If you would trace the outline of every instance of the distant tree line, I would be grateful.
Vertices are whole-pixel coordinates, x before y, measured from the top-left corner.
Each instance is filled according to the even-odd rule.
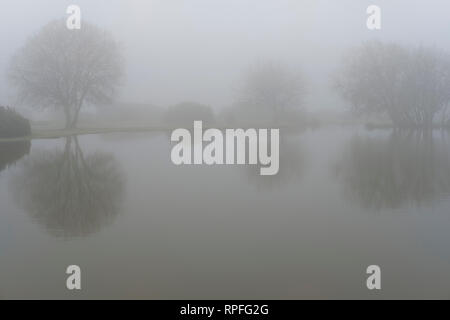
[[[87,105],[107,104],[111,102],[124,74],[124,62],[121,49],[110,33],[86,22],[81,30],[67,30],[63,20],[56,20],[46,25],[20,48],[13,58],[9,71],[9,79],[23,102],[33,107],[52,108],[64,112],[67,128],[75,128],[82,108]],[[403,46],[398,44],[373,41],[348,51],[335,80],[335,87],[345,100],[349,101],[355,114],[382,115],[389,117],[395,127],[410,127],[431,128],[437,125],[450,126],[450,54],[436,48]],[[268,61],[251,66],[244,75],[233,104],[225,118],[235,121],[243,120],[248,123],[268,122],[278,125],[304,123],[305,115],[301,110],[306,94],[306,82],[301,71],[275,61]],[[195,120],[214,121],[213,108],[198,103],[184,102],[169,108],[162,120],[171,125],[178,125]]]

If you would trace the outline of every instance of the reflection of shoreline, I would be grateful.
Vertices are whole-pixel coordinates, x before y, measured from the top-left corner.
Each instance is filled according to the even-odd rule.
[[[57,236],[70,237],[87,235],[98,231],[103,226],[113,221],[119,211],[124,192],[124,183],[125,179],[119,166],[112,154],[97,152],[85,156],[76,137],[67,138],[64,150],[55,150],[51,152],[38,152],[33,154],[22,163],[21,171],[13,177],[12,186],[17,202],[26,209],[35,222],[45,227],[50,234]]]
[[[31,142],[28,140],[24,141],[10,142],[0,142],[0,172],[7,168],[11,165],[16,163],[20,159],[24,156],[30,153],[31,146]]]
[[[344,150],[344,154],[336,168],[336,173],[339,181],[343,183],[346,193],[354,200],[364,207],[379,210],[384,208],[395,209],[410,204],[420,205],[427,204],[441,195],[450,193],[450,146],[448,136],[435,136],[421,132],[394,132],[388,137],[366,137],[356,136],[351,139]]]

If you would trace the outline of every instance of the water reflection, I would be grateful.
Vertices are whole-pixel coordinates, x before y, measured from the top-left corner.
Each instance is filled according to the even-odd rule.
[[[31,146],[30,141],[26,140],[27,141],[7,142],[0,142],[0,172],[7,168],[9,166],[15,163],[25,155],[29,154]]]
[[[118,164],[112,154],[97,152],[88,155],[84,155],[76,137],[66,138],[64,149],[51,152],[38,152],[33,154],[23,162],[20,173],[13,177],[12,185],[17,202],[23,206],[37,223],[41,225],[52,235],[66,237],[84,236],[95,232],[112,221],[120,210],[121,201],[124,194],[124,176]]]
[[[450,147],[447,134],[435,132],[434,134],[421,132],[393,132],[390,136],[378,137],[369,136],[363,137],[357,136],[353,137],[344,149],[344,154],[336,168],[337,176],[343,183],[347,193],[365,208],[380,210],[384,208],[393,209],[408,205],[425,205],[438,198],[447,196],[450,192]]]
[[[301,136],[306,129],[295,129],[291,130],[285,129],[280,130],[279,143],[279,170],[277,174],[273,175],[261,175],[260,169],[262,164],[248,164],[249,160],[248,149],[248,139],[242,140],[235,139],[235,151],[241,149],[246,150],[245,165],[234,165],[241,175],[249,184],[254,186],[259,190],[267,189],[272,190],[289,185],[289,183],[299,180],[302,176],[306,161],[306,153],[303,146]],[[170,141],[171,132],[164,133]],[[188,129],[192,138],[194,135],[194,130]],[[192,150],[195,143],[191,138]],[[209,143],[203,142],[203,149]],[[220,130],[225,137],[225,130]],[[270,154],[271,147],[269,143],[268,149]],[[222,153],[226,154],[225,146]],[[170,147],[173,147],[175,143],[171,143]],[[189,143],[189,141],[182,141],[185,143]],[[190,160],[193,162],[193,155]],[[171,149],[166,152],[171,152]]]
[[[291,134],[284,132],[280,132],[279,165],[279,172],[275,175],[260,175],[260,165],[246,165],[245,167],[243,176],[245,176],[250,184],[254,185],[259,190],[267,189],[270,190],[275,190],[280,187],[286,186],[290,183],[299,180],[302,175],[306,160],[306,154],[303,146],[298,134]]]

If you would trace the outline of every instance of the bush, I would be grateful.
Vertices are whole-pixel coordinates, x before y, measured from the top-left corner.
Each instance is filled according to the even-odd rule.
[[[4,107],[0,106],[0,138],[4,138],[19,137],[27,136],[31,134],[31,129],[29,120],[23,117],[15,111],[8,107]]]

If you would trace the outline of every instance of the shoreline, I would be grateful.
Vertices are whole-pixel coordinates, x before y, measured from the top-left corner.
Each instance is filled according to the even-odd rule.
[[[178,129],[176,128],[186,126],[189,124],[180,124],[178,127],[149,125],[150,126],[128,126],[122,127],[118,126],[104,127],[99,128],[91,127],[83,127],[72,129],[57,129],[33,128],[31,135],[22,137],[0,138],[0,142],[10,142],[45,139],[56,139],[78,135],[104,134],[111,133],[136,133],[143,132],[168,131]],[[214,127],[223,130],[229,128],[241,128],[245,129],[250,128],[275,128],[291,130],[304,130],[310,128],[318,128],[330,126],[348,127],[349,126],[363,126],[367,131],[378,130],[399,130],[404,131],[411,130],[416,131],[428,129],[414,126],[412,127],[407,127],[397,128],[390,124],[361,123],[357,124],[343,123],[321,123],[317,125],[285,125],[263,124],[243,124],[239,125],[235,124],[231,124],[226,127],[224,125],[216,126]],[[450,130],[450,126],[436,125],[429,129],[434,130]],[[205,129],[209,128],[211,126],[207,126]]]

